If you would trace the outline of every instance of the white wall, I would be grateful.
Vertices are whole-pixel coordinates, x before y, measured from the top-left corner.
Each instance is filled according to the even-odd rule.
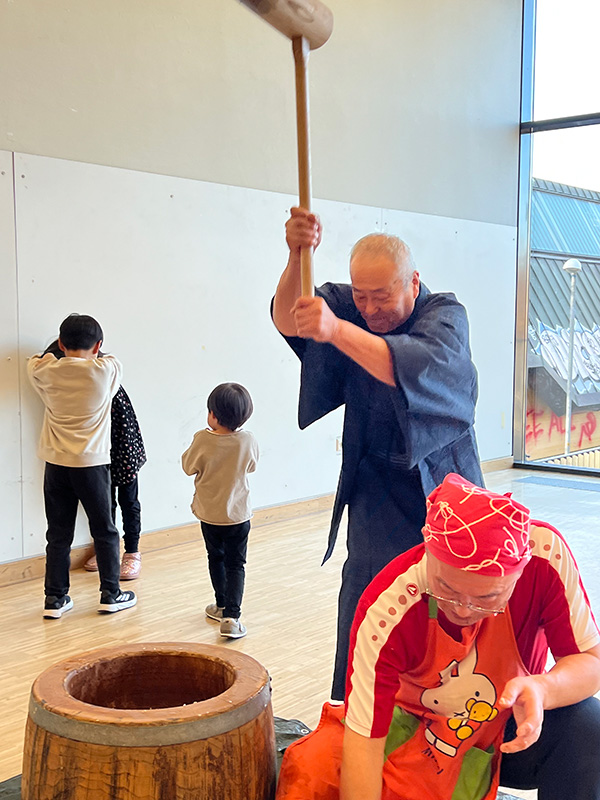
[[[216,383],[231,379],[245,384],[253,395],[256,411],[248,426],[257,435],[263,456],[252,482],[254,506],[261,507],[334,491],[340,464],[334,441],[341,432],[341,411],[301,432],[296,423],[299,364],[269,320],[269,300],[287,254],[281,231],[292,197],[273,193],[40,157],[15,154],[18,279],[19,354],[22,387],[23,556],[35,555],[43,550],[42,464],[34,457],[43,412],[25,376],[26,358],[55,338],[59,322],[71,311],[92,314],[104,325],[106,349],[117,354],[125,364],[124,382],[138,413],[150,458],[140,477],[145,530],[153,530],[190,521],[191,480],[182,474],[179,461],[194,432],[205,424],[205,399]],[[490,321],[489,309],[479,302],[480,287],[494,283],[497,302],[513,304],[511,282],[495,279],[503,262],[514,257],[514,230],[510,227],[316,200],[327,233],[316,257],[317,280],[347,280],[347,256],[355,239],[375,229],[401,233],[412,245],[424,280],[435,290],[454,290],[467,305],[472,325],[473,348],[481,379],[481,397],[477,416],[482,458],[494,458],[510,452],[510,434],[501,421],[510,419],[512,396],[512,320],[509,314]],[[86,525],[79,525],[76,542],[87,541]],[[17,481],[10,492],[13,505],[20,501]],[[6,463],[11,476],[15,465]]]
[[[99,3],[64,0],[22,0],[0,4],[0,148],[288,193],[296,193],[293,74],[290,42],[235,0],[103,0]],[[518,144],[521,0],[326,0],[334,15],[334,30],[329,43],[311,54],[310,68],[315,196],[334,200],[512,225],[516,218],[516,151]]]
[[[20,391],[19,382],[17,282],[15,254],[15,242],[12,157],[10,153],[0,151],[0,438],[1,446],[0,473],[0,516],[2,532],[0,536],[0,562],[19,558],[22,553],[21,495]]]
[[[52,338],[62,317],[74,310],[97,315],[106,330],[107,345],[125,362],[125,383],[139,413],[150,456],[141,476],[146,531],[188,521],[191,484],[179,471],[179,455],[203,419],[206,393],[220,380],[246,382],[257,402],[251,425],[262,445],[263,459],[253,482],[254,505],[265,506],[333,491],[340,462],[334,443],[342,425],[340,412],[300,433],[296,426],[298,364],[270,324],[267,305],[286,256],[281,227],[296,191],[293,73],[289,42],[234,0],[151,0],[141,5],[109,0],[99,4],[21,0],[0,6],[0,414],[3,457],[0,469],[0,562],[40,553],[43,547],[42,466],[34,457],[42,410],[23,377],[25,358]],[[377,229],[394,230],[412,245],[424,280],[432,289],[453,290],[468,307],[481,388],[477,425],[482,458],[509,456],[512,392],[521,2],[489,0],[329,0],[336,21],[333,39],[311,55],[313,187],[328,232],[317,259],[317,281],[346,279],[349,247],[358,236]],[[77,542],[87,537],[86,526],[79,523]]]

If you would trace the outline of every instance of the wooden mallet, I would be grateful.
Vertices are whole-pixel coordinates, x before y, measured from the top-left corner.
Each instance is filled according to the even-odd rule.
[[[295,68],[297,133],[298,149],[299,199],[300,206],[309,210],[311,206],[311,171],[309,125],[308,68],[309,51],[323,45],[330,37],[333,26],[333,16],[331,10],[318,0],[239,0],[245,5],[286,36],[292,40]],[[301,288],[303,296],[313,296],[314,290],[312,248],[303,248],[301,252]]]

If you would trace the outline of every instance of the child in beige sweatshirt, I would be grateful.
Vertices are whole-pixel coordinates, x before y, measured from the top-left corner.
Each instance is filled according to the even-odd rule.
[[[122,370],[120,362],[112,355],[98,355],[103,338],[102,329],[96,320],[87,315],[71,314],[60,326],[59,345],[65,356],[58,360],[51,352],[33,357],[28,362],[28,377],[44,403],[45,412],[38,450],[39,457],[46,462],[44,477],[44,498],[47,521],[44,618],[57,619],[74,606],[69,594],[70,549],[73,540],[78,503],[82,503],[88,519],[98,561],[101,596],[97,611],[112,613],[135,605],[136,599],[134,592],[121,592],[119,585],[119,534],[111,518],[110,473],[110,442],[111,402],[120,385]]]
[[[220,622],[220,635],[230,638],[239,638],[246,635],[247,631],[240,618],[245,576],[247,545],[252,513],[249,494],[248,473],[255,471],[259,455],[257,442],[252,433],[241,429],[252,413],[254,405],[246,388],[237,383],[224,383],[216,387],[210,394],[207,402],[209,427],[196,433],[190,446],[182,456],[182,466],[187,475],[195,475],[195,491],[191,510],[199,520],[208,555],[209,571],[215,595],[215,603],[207,606],[205,610],[206,616]]]

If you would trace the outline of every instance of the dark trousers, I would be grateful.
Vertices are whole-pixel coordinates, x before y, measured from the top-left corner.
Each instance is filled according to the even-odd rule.
[[[527,749],[519,753],[502,755],[500,782],[502,786],[520,789],[538,789],[538,800],[600,800],[600,703],[597,698],[593,697],[574,705],[546,711],[540,737],[537,742]],[[506,727],[505,740],[514,739],[516,726],[512,717]]]
[[[331,694],[332,699],[340,701],[345,699],[345,685],[351,627],[358,602],[364,590],[374,577],[394,558],[422,541],[421,529],[425,520],[425,499],[418,473],[389,469],[385,462],[379,463],[376,459],[364,458],[360,464],[355,491],[349,506],[347,543],[348,555],[342,571],[342,581],[338,602],[337,640],[333,680]]]
[[[114,524],[116,520],[117,502],[121,512],[123,526],[125,553],[135,553],[139,551],[139,543],[141,528],[141,505],[138,498],[138,480],[137,476],[129,484],[115,486],[113,482],[111,486],[112,518]]]
[[[245,578],[245,568],[248,536],[250,529],[250,520],[236,525],[217,525],[201,522],[201,528],[207,549],[209,572],[215,595],[215,601],[218,606],[223,608],[223,616],[236,619],[240,617]]]
[[[47,532],[45,587],[46,596],[62,597],[68,593],[69,585],[70,549],[73,541],[78,504],[80,501],[88,518],[97,558],[101,590],[118,594],[120,565],[119,552],[119,535],[111,516],[110,472],[109,465],[73,468],[46,463],[44,481],[45,509],[48,527]]]

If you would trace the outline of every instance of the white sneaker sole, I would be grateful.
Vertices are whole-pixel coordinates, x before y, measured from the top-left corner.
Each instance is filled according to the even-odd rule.
[[[58,609],[43,609],[43,618],[50,619],[59,619],[63,614],[67,612],[73,608],[73,600],[71,600],[66,604]]]
[[[105,604],[99,603],[97,610],[100,613],[115,613],[127,609],[136,605],[137,601],[137,597],[131,600],[117,603]]]
[[[228,633],[220,632],[220,637],[235,639],[242,638],[247,635],[247,629],[242,632],[234,632]]]
[[[220,616],[215,615],[217,614],[211,614],[205,611],[205,616],[210,619],[219,622],[223,621],[222,620],[222,615]]]

